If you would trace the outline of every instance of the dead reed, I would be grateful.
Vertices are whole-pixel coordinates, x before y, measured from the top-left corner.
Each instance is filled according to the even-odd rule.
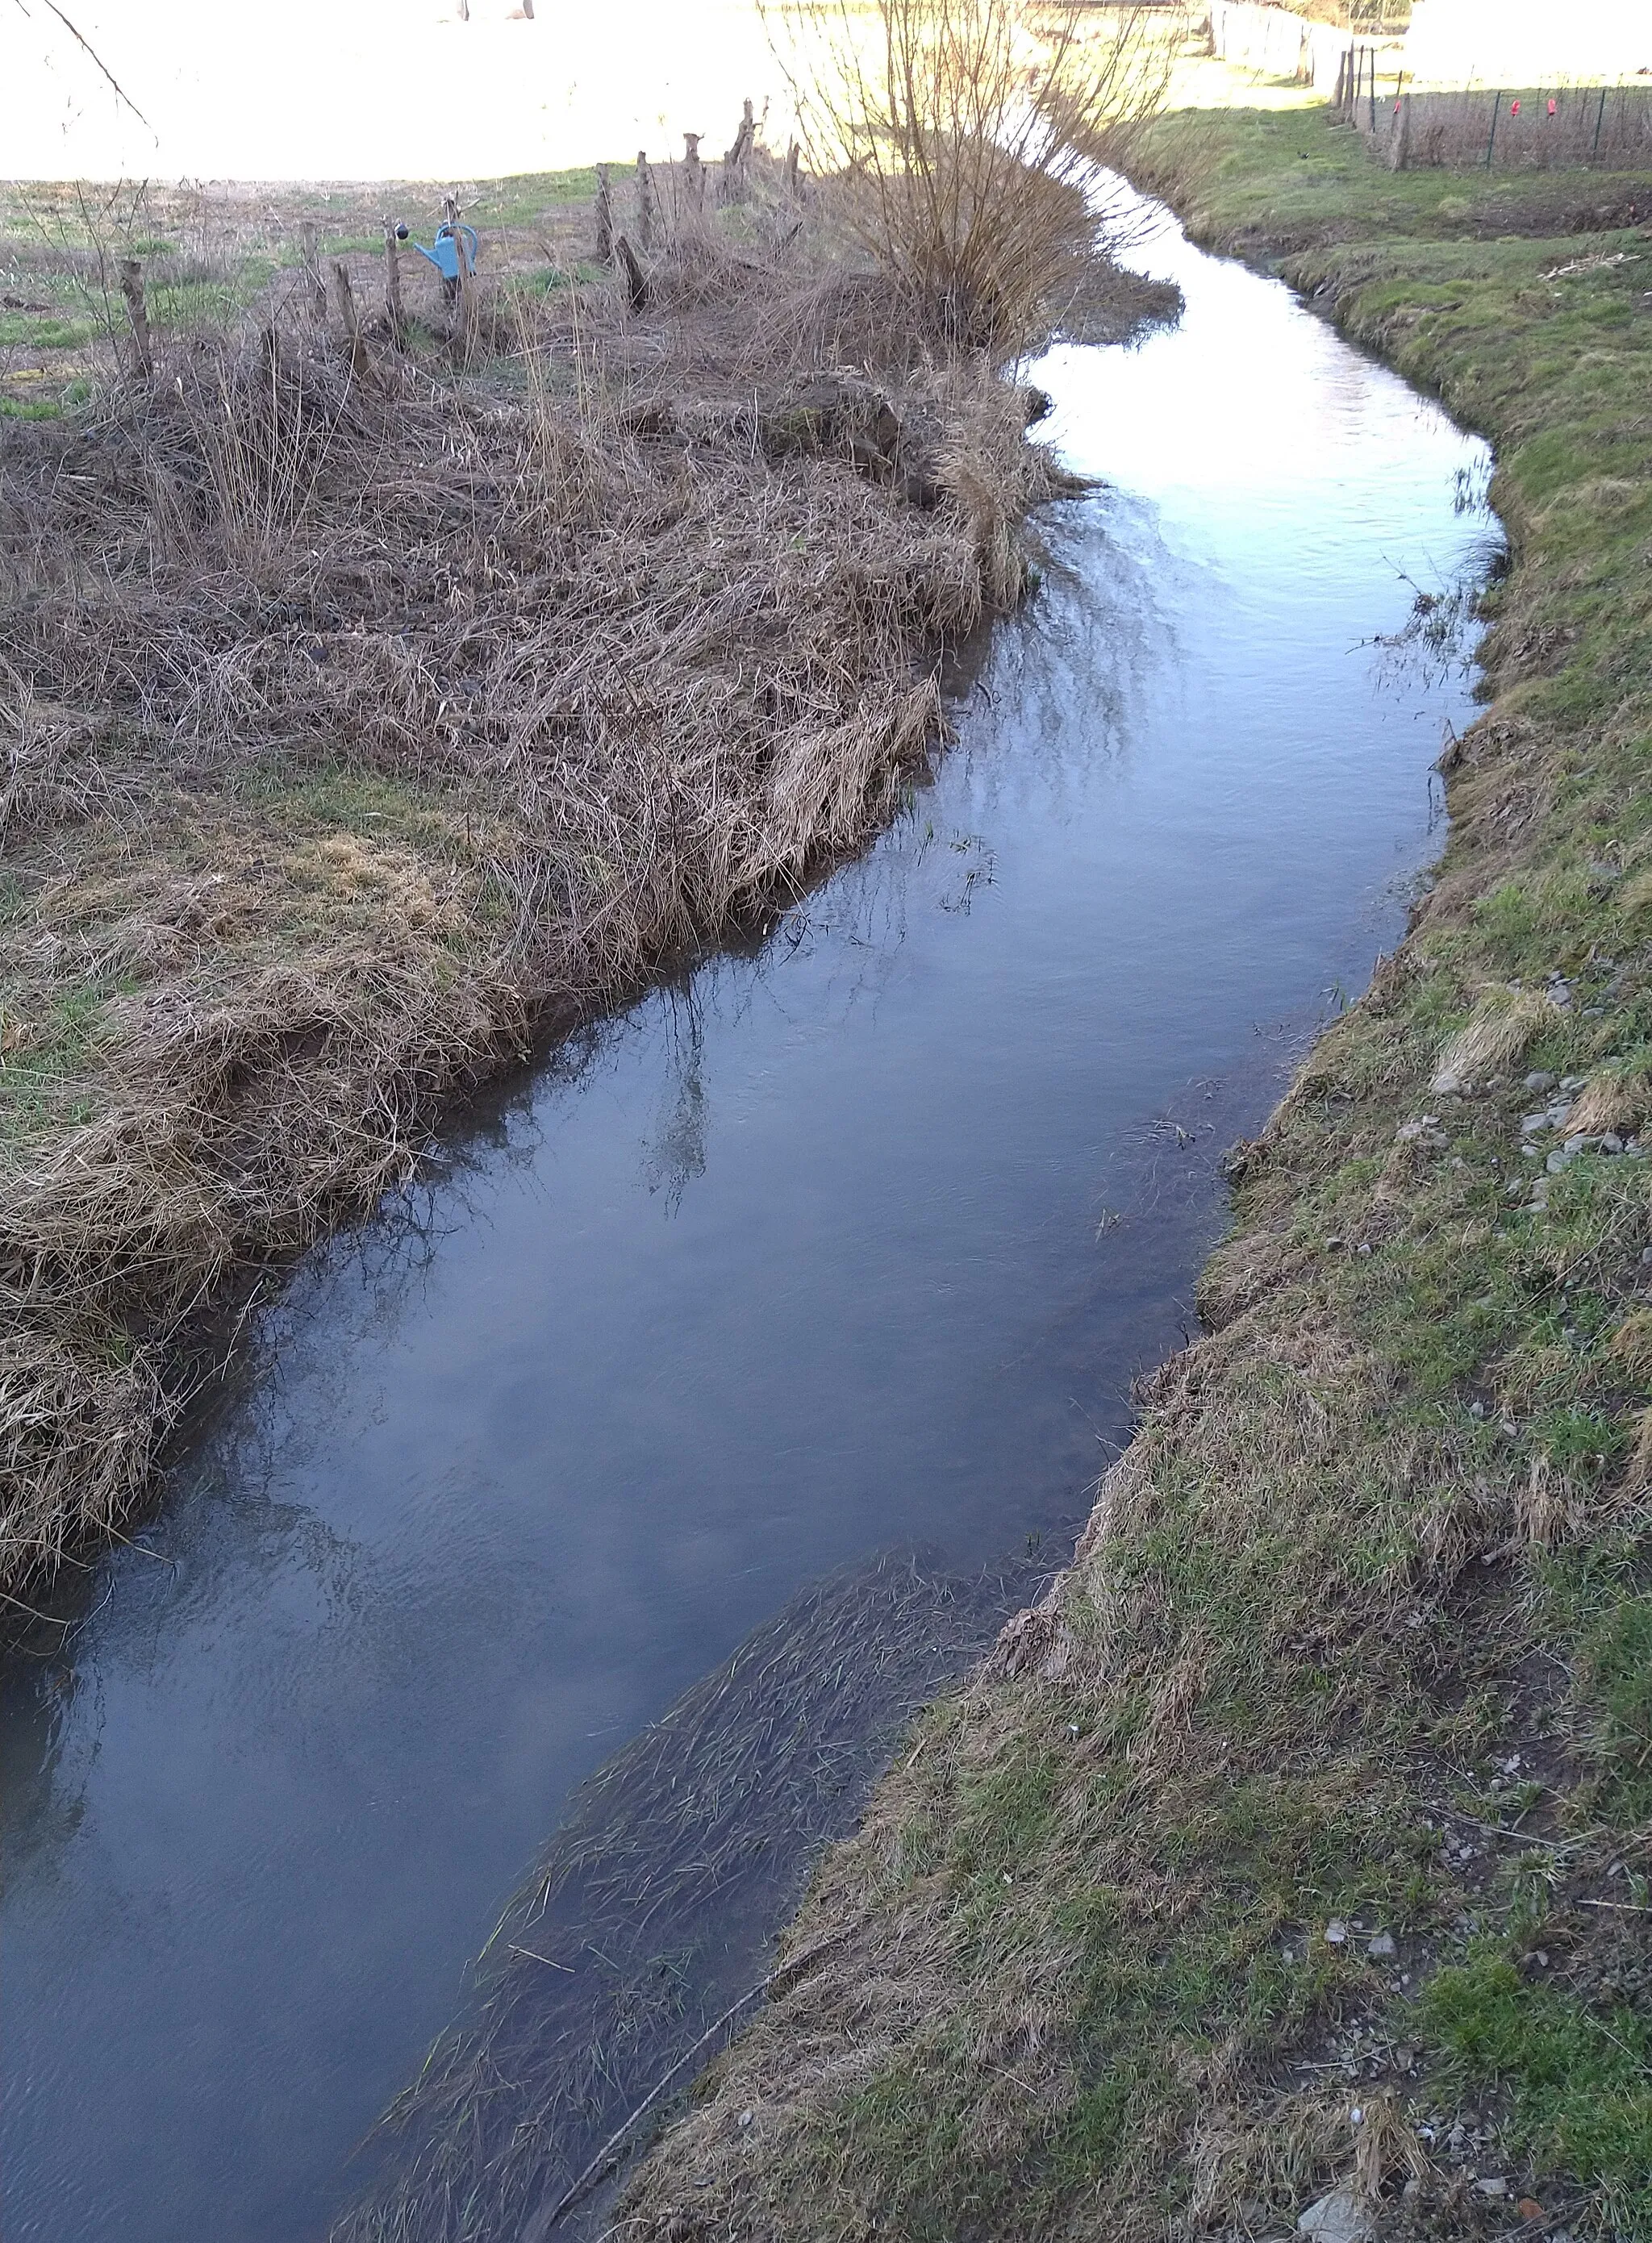
[[[497,296],[421,357],[287,320],[158,353],[153,381],[118,382],[79,421],[0,429],[0,840],[5,850],[0,1222],[0,1578],[12,1591],[112,1532],[144,1488],[181,1391],[184,1340],[233,1270],[294,1251],[326,1225],[365,1209],[416,1157],[435,1107],[552,1029],[598,1012],[777,900],[886,820],[938,733],[937,653],[1022,589],[1015,525],[1062,482],[988,361],[937,352],[872,268],[759,200],[735,238],[711,222],[685,229],[651,264],[645,308],[608,286]]]

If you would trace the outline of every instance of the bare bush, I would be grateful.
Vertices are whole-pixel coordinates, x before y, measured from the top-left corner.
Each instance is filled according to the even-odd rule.
[[[897,286],[913,317],[947,344],[1009,357],[1044,334],[1106,246],[1108,210],[1097,186],[1097,168],[1121,162],[1138,127],[1161,108],[1175,50],[1158,10],[1121,7],[1089,19],[1030,0],[878,0],[869,11],[846,0],[821,8],[813,0],[779,0],[774,11],[802,128],[817,169],[835,178],[845,226]]]

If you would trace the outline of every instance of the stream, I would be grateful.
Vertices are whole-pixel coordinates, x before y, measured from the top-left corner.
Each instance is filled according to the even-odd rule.
[[[954,711],[958,738],[888,834],[780,917],[761,946],[721,954],[488,1098],[379,1220],[315,1251],[249,1323],[240,1364],[142,1535],[107,1559],[74,1627],[0,1677],[5,1801],[3,2173],[9,2243],[310,2243],[361,2186],[350,2154],[466,2001],[467,1969],[579,1786],[803,1592],[887,1554],[977,1586],[953,1651],[972,1650],[1069,1551],[1099,1473],[1129,1434],[1130,1378],[1183,1342],[1197,1266],[1224,1222],[1221,1151],[1258,1126],[1313,1029],[1362,990],[1441,840],[1434,758],[1472,713],[1469,650],[1401,636],[1417,596],[1478,582],[1499,549],[1484,447],[1264,278],[1196,252],[1168,225],[1131,260],[1184,288],[1183,320],[1129,348],[1056,347],[1034,373],[1056,400],[1048,433],[1102,488],[1048,510],[1041,591],[992,637]],[[731,1960],[692,1990],[691,2021],[745,1981],[802,1874],[798,1851],[777,1860],[768,1903],[722,1930]]]

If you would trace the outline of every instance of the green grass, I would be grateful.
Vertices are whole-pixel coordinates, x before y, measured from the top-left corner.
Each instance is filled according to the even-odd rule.
[[[98,330],[91,323],[70,321],[52,316],[0,312],[0,347],[44,351],[81,347],[94,339]]]
[[[1644,2009],[1614,2001],[1602,2011],[1524,1980],[1512,1962],[1491,1950],[1438,1973],[1422,1998],[1420,2020],[1447,2057],[1447,2075],[1465,2087],[1500,2091],[1507,2097],[1507,2138],[1511,2147],[1530,2154],[1539,2172],[1587,2172],[1599,2184],[1615,2224],[1624,2233],[1652,2233],[1652,2018]]]

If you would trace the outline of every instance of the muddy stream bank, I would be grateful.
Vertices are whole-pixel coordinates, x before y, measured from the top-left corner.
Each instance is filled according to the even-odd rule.
[[[145,1532],[105,1563],[83,1618],[5,1674],[0,1725],[6,1795],[4,2186],[12,2243],[268,2243],[321,2235],[363,2185],[350,2152],[462,2004],[468,1967],[577,1792],[620,1754],[619,1775],[576,1801],[550,1906],[510,1931],[558,1984],[556,2031],[609,2036],[509,2204],[546,2206],[635,2098],[752,1981],[813,1846],[846,1822],[893,1722],[974,1650],[1069,1548],[1096,1475],[1129,1431],[1129,1380],[1180,1341],[1198,1261],[1222,1223],[1221,1149],[1258,1125],[1314,1025],[1363,987],[1433,851],[1440,738],[1470,712],[1461,650],[1378,643],[1490,561],[1485,448],[1268,282],[1164,232],[1137,259],[1184,288],[1184,320],[1131,349],[1058,348],[1041,367],[1065,454],[1105,487],[1049,514],[1042,590],[994,639],[933,782],[880,843],[784,916],[760,950],[718,958],[496,1096],[382,1221],[315,1254],[249,1328],[245,1363]],[[679,1752],[698,1788],[668,1829],[637,1809],[670,1795]],[[532,2009],[516,2000],[512,2048],[533,2039]]]

